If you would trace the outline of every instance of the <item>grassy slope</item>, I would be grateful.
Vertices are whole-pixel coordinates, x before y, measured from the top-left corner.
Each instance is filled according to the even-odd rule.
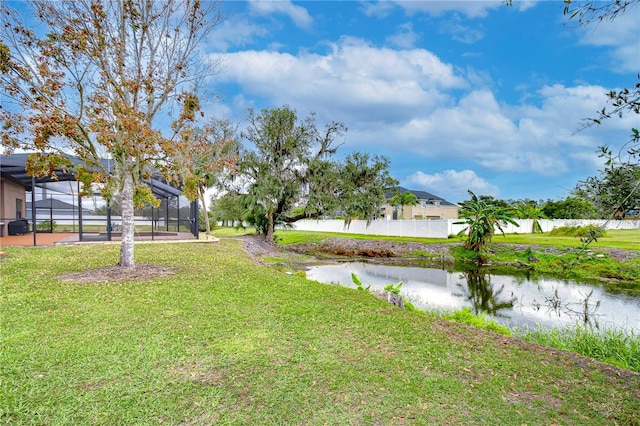
[[[624,424],[640,423],[640,376],[616,375],[605,367],[552,350],[530,347],[517,341],[395,308],[365,293],[316,283],[250,263],[236,241],[223,241],[219,244],[151,244],[136,246],[137,262],[176,267],[176,275],[144,281],[79,284],[58,281],[58,275],[117,263],[118,245],[10,249],[2,264],[0,380],[0,423],[13,424],[228,424],[378,424],[607,424],[614,420]]]

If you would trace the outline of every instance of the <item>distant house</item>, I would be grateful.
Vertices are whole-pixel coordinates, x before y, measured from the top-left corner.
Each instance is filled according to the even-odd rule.
[[[457,219],[459,206],[444,199],[438,196],[425,191],[412,190],[402,187],[397,187],[399,193],[409,192],[414,194],[417,198],[415,206],[396,206],[388,204],[384,207],[384,217],[387,219],[400,219],[401,215],[406,219]],[[387,201],[393,196],[393,191],[386,194]]]
[[[48,199],[37,200],[35,203],[37,218],[46,217],[50,214],[54,217],[78,215],[78,207],[55,198],[46,198]],[[26,218],[31,220],[31,214],[32,210],[31,206],[31,202],[26,202]],[[91,215],[91,210],[84,208],[83,207],[82,212],[83,215]]]

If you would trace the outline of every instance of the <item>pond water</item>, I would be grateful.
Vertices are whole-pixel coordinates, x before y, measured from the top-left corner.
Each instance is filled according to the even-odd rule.
[[[418,309],[439,312],[469,307],[475,313],[484,313],[495,318],[497,322],[511,327],[515,326],[533,328],[537,325],[549,328],[555,328],[578,324],[602,328],[615,328],[640,332],[640,297],[609,293],[602,286],[545,278],[528,279],[520,277],[500,275],[491,275],[478,271],[450,272],[440,269],[384,265],[361,262],[349,262],[311,267],[307,272],[307,278],[330,284],[337,284],[355,287],[350,276],[353,271],[365,286],[371,285],[371,290],[383,290],[386,285],[403,281],[400,293]]]

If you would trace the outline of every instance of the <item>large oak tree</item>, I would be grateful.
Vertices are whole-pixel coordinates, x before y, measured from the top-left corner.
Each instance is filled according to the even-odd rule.
[[[397,183],[389,174],[387,158],[355,152],[338,162],[334,157],[338,148],[337,139],[343,137],[346,131],[344,124],[336,122],[328,123],[321,131],[316,127],[314,114],[299,120],[295,111],[287,106],[278,108],[264,109],[259,112],[249,111],[248,126],[242,137],[250,144],[241,155],[239,171],[249,182],[249,194],[258,205],[257,210],[265,218],[264,233],[267,240],[272,241],[275,224],[279,222],[291,222],[307,217],[318,217],[331,214],[344,215],[348,221],[353,217],[369,220],[378,213],[385,200],[384,194]]]

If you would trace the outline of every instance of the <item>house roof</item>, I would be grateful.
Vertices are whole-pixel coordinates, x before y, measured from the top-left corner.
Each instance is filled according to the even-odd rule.
[[[441,197],[425,191],[417,190],[412,190],[399,186],[398,185],[397,190],[401,193],[409,192],[415,194],[418,200],[433,201],[440,201],[440,206],[457,206],[457,205],[446,200]],[[386,197],[388,199],[392,197],[395,191],[387,192]]]
[[[72,172],[63,170],[56,170],[57,179],[50,176],[32,179],[26,172],[26,164],[30,153],[17,153],[19,154],[0,155],[0,174],[2,178],[14,181],[20,184],[28,191],[32,191],[33,180],[36,185],[44,183],[60,181],[76,181],[75,177]],[[181,189],[169,184],[160,174],[154,174],[153,178],[145,180],[145,183],[151,187],[153,193],[160,198],[167,198],[181,195]],[[105,169],[110,172],[114,169],[109,159],[100,159],[101,162]],[[69,155],[68,158],[74,165],[80,165],[84,162],[78,158]]]
[[[52,198],[37,200],[35,203],[36,208],[50,208],[56,210],[77,210],[77,206],[65,202],[58,199]],[[31,210],[31,201],[26,203],[27,210]],[[84,207],[82,211],[89,212],[90,210]]]

